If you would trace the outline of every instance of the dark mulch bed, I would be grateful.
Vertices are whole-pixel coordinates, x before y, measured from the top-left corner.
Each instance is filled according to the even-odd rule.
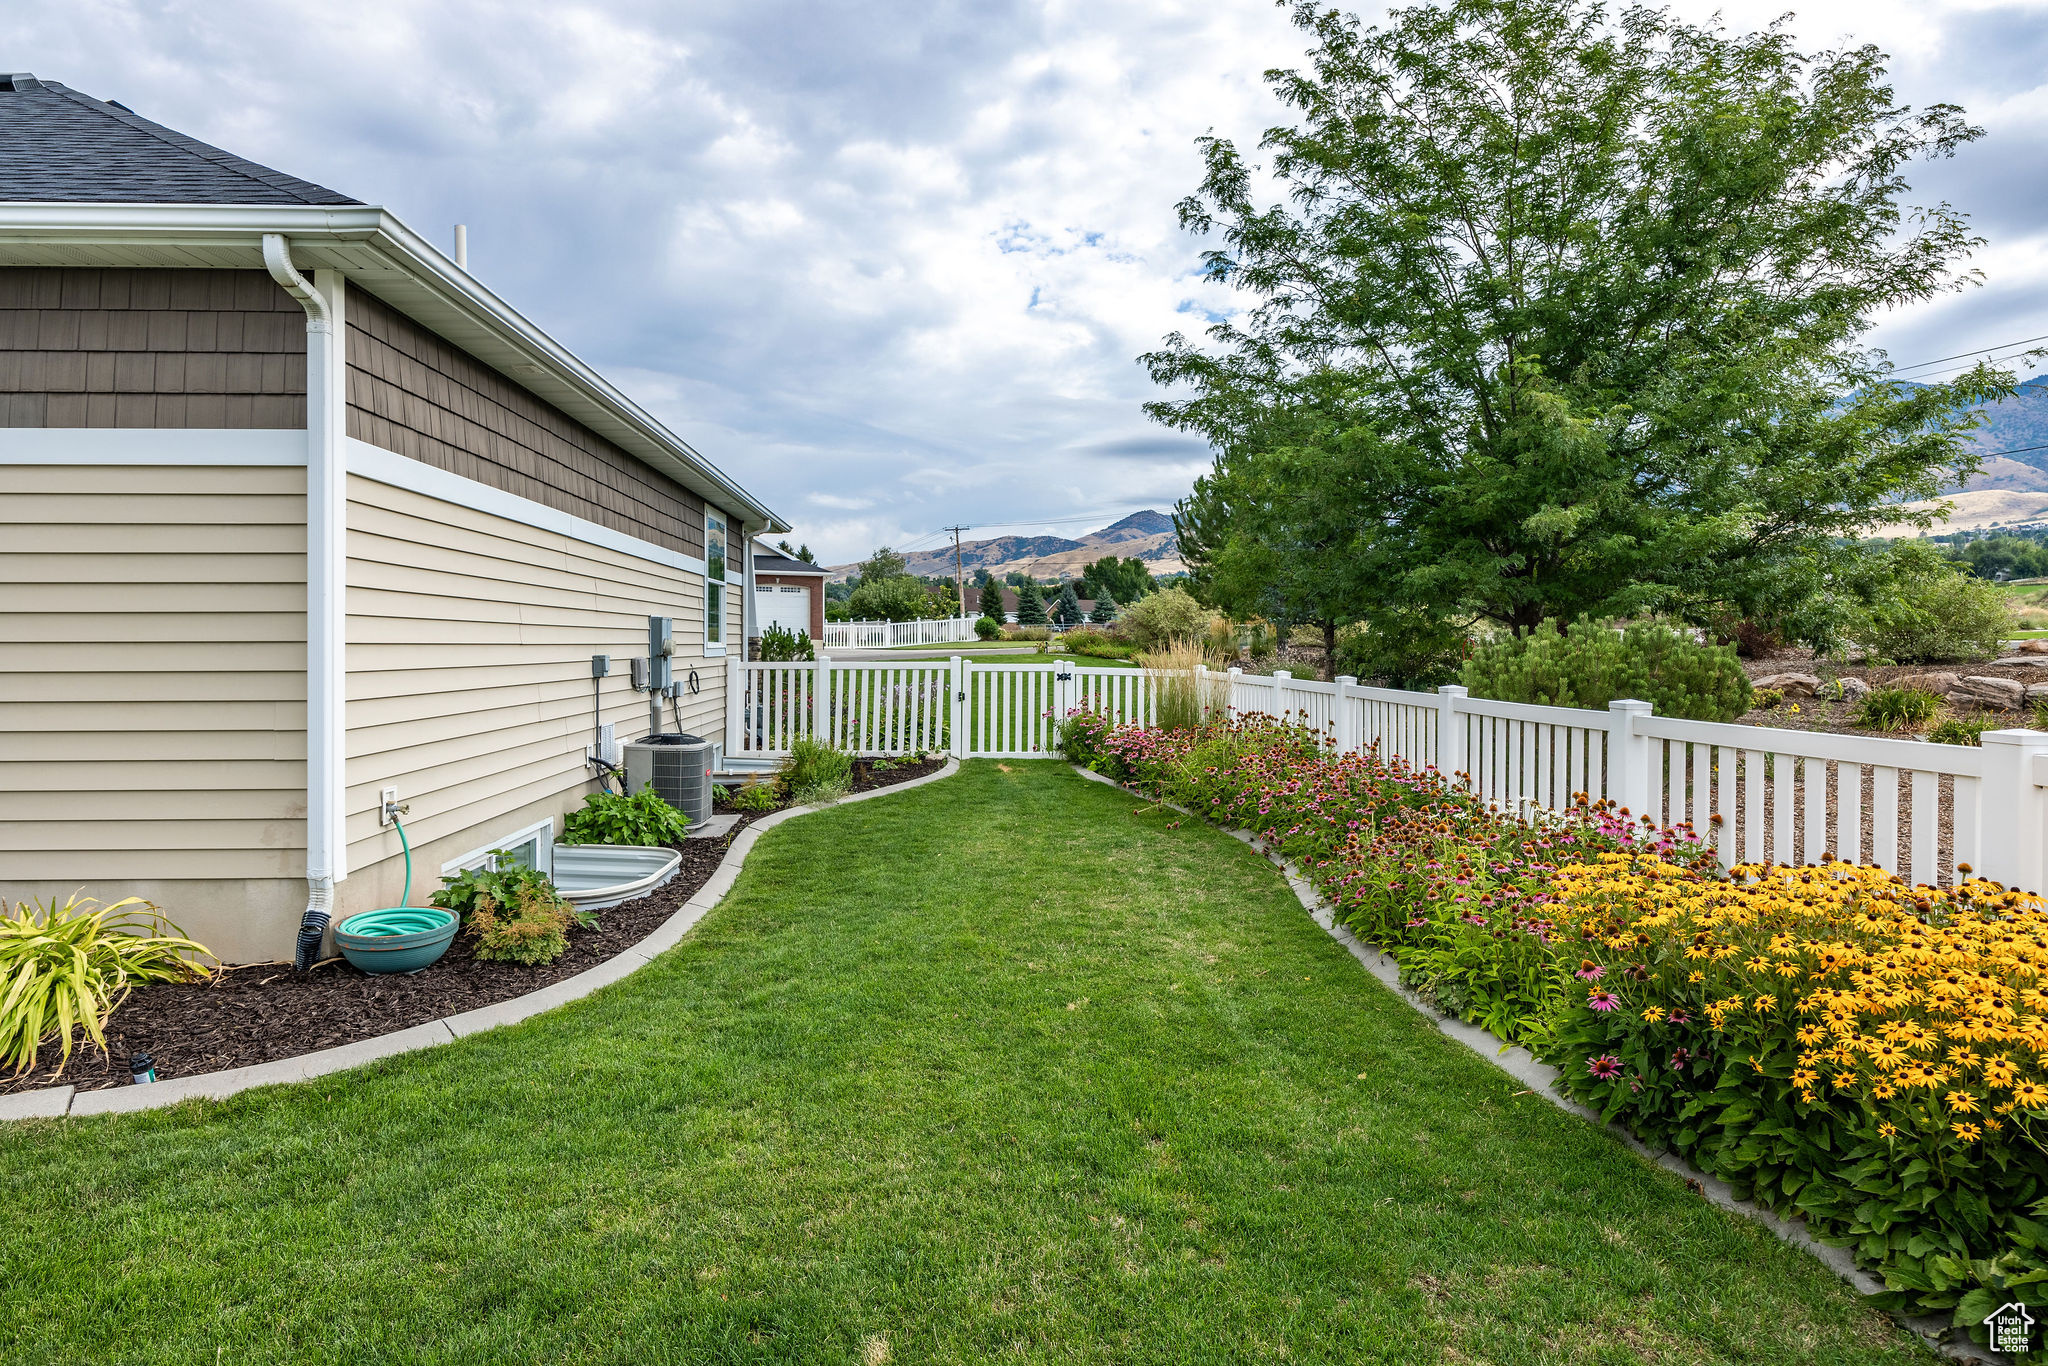
[[[515,997],[591,969],[642,940],[711,879],[734,836],[757,817],[745,813],[725,837],[687,840],[676,878],[648,896],[599,912],[599,929],[571,928],[567,953],[553,963],[537,967],[477,960],[471,939],[461,934],[439,962],[417,975],[369,975],[338,959],[299,976],[286,963],[245,965],[218,973],[207,983],[154,985],[135,991],[107,1022],[107,1055],[88,1044],[77,1048],[59,1076],[57,1052],[47,1047],[37,1070],[19,1077],[0,1077],[0,1094],[66,1083],[87,1090],[129,1084],[128,1061],[135,1053],[150,1053],[160,1079],[184,1077],[285,1059],[378,1036]],[[934,759],[877,770],[870,761],[857,761],[852,791],[891,786],[938,771],[945,760]]]

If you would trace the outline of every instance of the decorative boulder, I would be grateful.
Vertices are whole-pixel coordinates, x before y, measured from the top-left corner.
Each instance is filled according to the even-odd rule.
[[[2027,690],[2025,685],[2015,680],[1986,676],[1969,676],[1962,679],[1959,685],[1948,694],[1951,701],[1971,703],[2003,710],[2017,710],[2023,706]]]
[[[2028,685],[2026,691],[2026,698],[2029,706],[2048,703],[2048,683]]]
[[[1781,672],[1757,678],[1752,683],[1752,687],[1759,690],[1769,689],[1779,691],[1788,697],[1812,697],[1821,686],[1821,680],[1813,674],[1797,672]]]
[[[1897,688],[1918,690],[1945,696],[1959,686],[1962,680],[1956,672],[1938,671],[1904,676],[1893,680],[1888,686]]]
[[[1862,679],[1852,676],[1839,679],[1838,684],[1841,698],[1848,702],[1858,702],[1872,691],[1871,685]]]
[[[2014,647],[2017,653],[2032,655],[2048,655],[2048,638],[2033,638],[2015,642]]]
[[[2017,654],[1994,659],[1990,664],[2001,667],[2028,667],[2048,669],[2048,653],[2041,654]]]

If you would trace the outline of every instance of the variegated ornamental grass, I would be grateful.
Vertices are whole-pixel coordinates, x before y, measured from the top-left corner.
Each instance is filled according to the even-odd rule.
[[[55,1041],[67,1063],[79,1032],[104,1050],[104,1021],[135,984],[200,979],[209,974],[201,960],[212,956],[161,915],[153,905],[133,897],[107,905],[75,895],[62,903],[0,902],[0,1065],[12,1065],[18,1074],[35,1067],[40,1050]]]

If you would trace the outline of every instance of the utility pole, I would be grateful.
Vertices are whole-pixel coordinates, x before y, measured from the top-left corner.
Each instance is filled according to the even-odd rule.
[[[964,573],[962,565],[962,553],[960,539],[960,534],[969,528],[962,526],[955,526],[944,529],[953,533],[955,543],[956,573],[956,594],[959,612],[964,619],[967,612],[964,595]]]

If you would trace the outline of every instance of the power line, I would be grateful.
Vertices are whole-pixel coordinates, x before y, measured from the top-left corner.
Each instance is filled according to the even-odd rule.
[[[1976,348],[1971,351],[1892,368],[1894,375],[1977,356],[1987,352],[2003,350],[2008,347],[2028,345],[2037,342],[2048,341],[2048,334]]]

